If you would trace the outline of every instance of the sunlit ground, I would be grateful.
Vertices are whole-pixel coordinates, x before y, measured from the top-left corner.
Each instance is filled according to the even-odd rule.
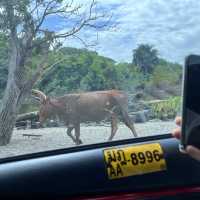
[[[11,141],[9,145],[0,147],[0,156],[1,158],[37,152],[50,150],[55,149],[65,148],[75,146],[71,139],[66,133],[66,128],[63,127],[59,128],[49,128],[37,129],[19,130],[15,130]],[[91,126],[81,125],[81,138],[84,144],[89,144],[102,142],[106,142],[110,134],[110,130],[111,130],[110,126]],[[134,125],[139,136],[146,136],[158,134],[162,134],[169,133],[175,126],[174,121],[167,122],[150,122],[138,124]],[[125,139],[133,137],[132,133],[128,128],[123,125],[120,125],[118,130],[113,140]],[[42,135],[40,136],[27,136],[23,134]]]

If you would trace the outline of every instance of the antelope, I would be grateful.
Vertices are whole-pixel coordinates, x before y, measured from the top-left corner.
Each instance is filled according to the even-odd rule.
[[[73,141],[77,145],[82,144],[80,137],[80,123],[87,122],[99,122],[108,118],[112,119],[111,120],[111,133],[108,139],[109,141],[112,140],[116,133],[118,128],[118,116],[122,115],[121,116],[123,122],[131,131],[134,136],[137,137],[137,133],[136,132],[133,124],[128,114],[128,99],[126,95],[123,91],[117,90],[110,90],[78,93],[69,94],[59,97],[49,97],[45,95],[42,91],[36,90],[32,90],[33,96],[40,102],[39,115],[39,120],[41,124],[47,119],[52,117],[56,117],[66,125],[67,129],[67,134]],[[75,135],[71,134],[73,129],[75,129]]]

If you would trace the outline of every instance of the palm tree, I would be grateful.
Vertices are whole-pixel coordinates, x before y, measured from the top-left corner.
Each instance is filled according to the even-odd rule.
[[[137,48],[133,50],[133,64],[137,66],[143,74],[148,75],[146,74],[152,73],[153,69],[153,68],[157,63],[158,65],[158,51],[155,49],[154,49],[152,45],[144,44],[140,44]]]

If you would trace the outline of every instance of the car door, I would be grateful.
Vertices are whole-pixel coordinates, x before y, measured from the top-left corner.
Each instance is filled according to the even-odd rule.
[[[199,189],[200,179],[199,174],[200,164],[186,155],[179,153],[177,140],[168,135],[156,136],[143,138],[131,139],[99,144],[72,148],[65,150],[60,150],[43,153],[40,153],[2,160],[0,167],[0,194],[1,198],[24,198],[28,199],[32,198],[36,199],[40,198],[45,199],[162,199],[166,197],[177,199],[181,197],[181,199],[195,195],[199,196],[200,187]],[[121,154],[115,161],[114,158],[111,163],[114,167],[115,172],[111,172],[107,157],[111,151],[119,151],[124,152],[127,157],[129,154],[128,150],[132,153],[138,153],[138,147],[140,152],[152,151],[153,146],[157,151],[160,145],[161,151],[160,158],[158,157],[157,162],[154,157],[153,164],[148,162],[148,157],[145,163],[142,156],[138,158],[139,164],[127,166],[119,163],[123,162]],[[122,173],[115,168],[115,163],[121,166]],[[160,166],[160,159],[164,162],[164,166]]]

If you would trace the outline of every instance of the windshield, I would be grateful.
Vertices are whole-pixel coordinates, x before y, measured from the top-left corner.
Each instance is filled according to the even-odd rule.
[[[182,74],[182,65],[184,61],[184,57],[190,53],[199,53],[199,46],[197,36],[199,36],[200,2],[191,0],[185,1],[172,0],[168,1],[134,1],[130,0],[126,1],[103,0],[97,1],[68,1],[52,0],[32,1],[22,0],[10,1],[2,0],[0,4],[0,135],[0,158],[88,144],[138,137],[170,133],[175,126],[174,119],[180,113]]]

